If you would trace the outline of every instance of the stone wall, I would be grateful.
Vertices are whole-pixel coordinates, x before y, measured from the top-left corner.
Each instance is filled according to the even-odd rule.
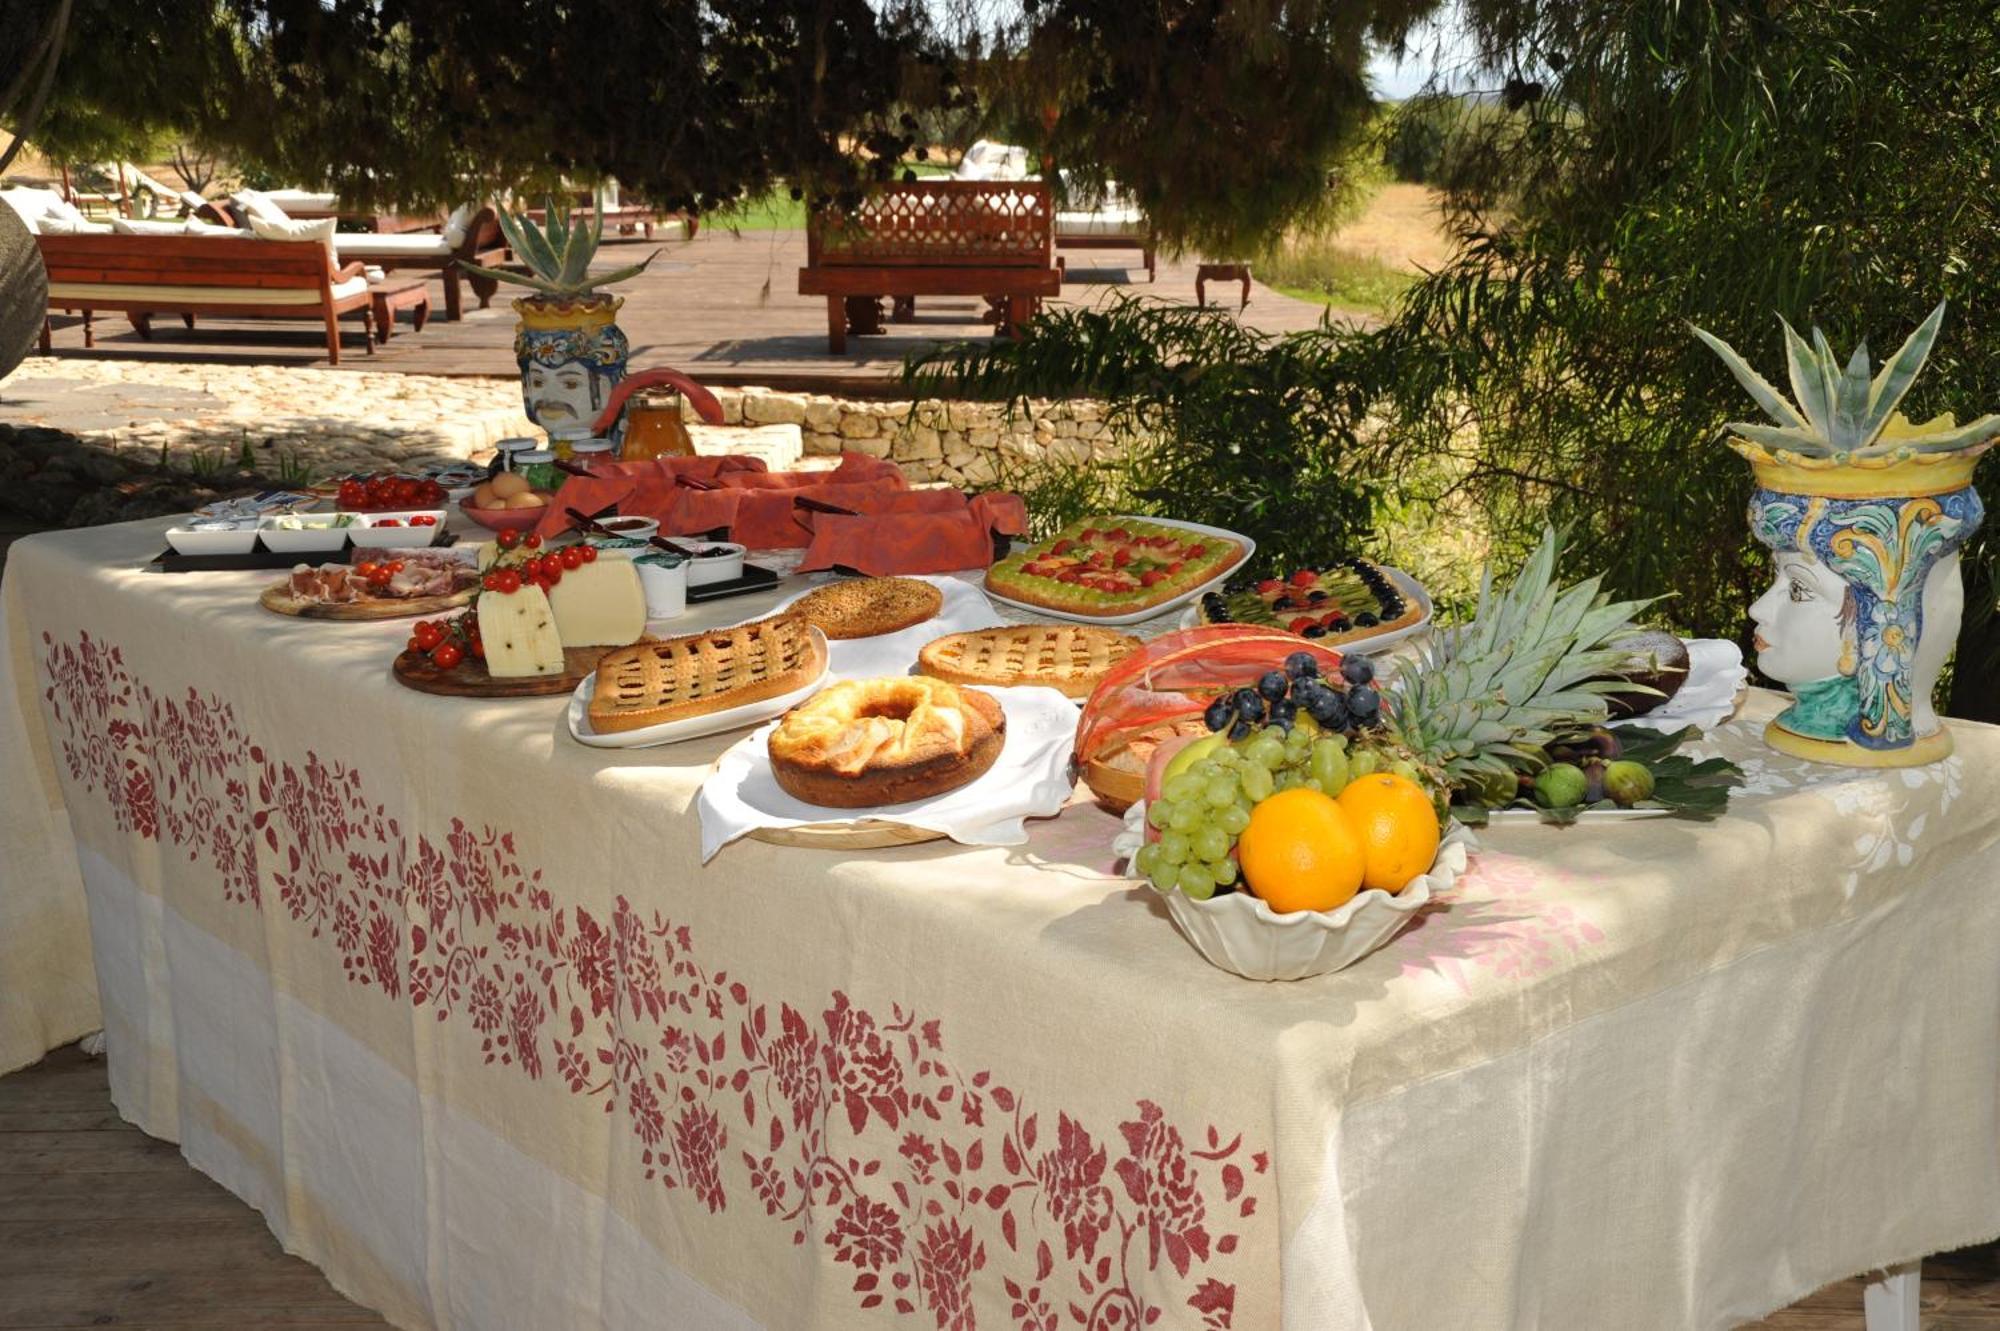
[[[1044,461],[1077,463],[1112,456],[1127,443],[1106,423],[1104,404],[1090,400],[1037,401],[1010,416],[1005,404],[957,401],[863,401],[751,388],[716,390],[728,423],[800,425],[808,457],[854,451],[895,461],[912,481],[940,481],[956,486],[989,484],[1011,469]]]
[[[485,456],[500,437],[535,433],[521,413],[518,382],[510,378],[451,378],[376,372],[63,357],[29,359],[0,386],[0,424],[59,428],[108,449],[140,449],[152,456],[237,460],[247,447],[251,465],[269,474],[287,459],[318,474],[387,469],[430,461]],[[826,464],[843,449],[891,459],[914,481],[967,486],[987,485],[1025,465],[1047,461],[1075,463],[1112,456],[1123,444],[1106,423],[1103,403],[1086,400],[1036,402],[1011,417],[1004,403],[867,401],[748,388],[715,390],[729,425],[794,424],[802,433],[807,465]]]

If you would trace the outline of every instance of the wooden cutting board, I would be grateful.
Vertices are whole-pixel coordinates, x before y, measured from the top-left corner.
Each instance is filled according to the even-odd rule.
[[[259,597],[259,604],[267,610],[281,615],[352,622],[386,620],[434,615],[465,606],[473,600],[478,588],[467,588],[449,595],[412,598],[371,597],[361,601],[345,603],[324,603],[299,599],[289,594],[288,583],[277,583],[266,588]]]
[[[566,668],[562,675],[554,675],[496,679],[488,673],[485,662],[469,658],[447,671],[434,666],[427,654],[405,651],[396,656],[391,668],[396,679],[413,690],[442,696],[480,698],[503,698],[549,696],[572,693],[586,677],[594,672],[600,659],[615,647],[565,648],[564,652]]]

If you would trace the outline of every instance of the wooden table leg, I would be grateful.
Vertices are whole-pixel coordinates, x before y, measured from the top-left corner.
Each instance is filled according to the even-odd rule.
[[[1864,1287],[1864,1316],[1866,1331],[1920,1331],[1921,1262],[1912,1262],[1873,1274]]]
[[[382,295],[376,295],[372,302],[373,317],[378,329],[377,335],[384,344],[392,337],[395,323],[394,314],[390,309],[387,298]]]
[[[838,296],[827,296],[828,314],[829,352],[836,355],[845,353],[846,348],[847,320],[845,300]]]
[[[415,305],[412,310],[413,318],[412,332],[421,332],[427,323],[430,311],[430,305],[427,295],[426,298]]]

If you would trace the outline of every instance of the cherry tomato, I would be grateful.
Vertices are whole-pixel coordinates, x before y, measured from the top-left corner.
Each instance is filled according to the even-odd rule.
[[[400,528],[405,524],[399,519],[384,519],[375,524],[380,527],[387,528]]]
[[[562,569],[559,561],[550,566],[545,568],[542,577],[545,592],[561,581]]]
[[[580,548],[575,546],[566,547],[561,553],[560,561],[564,570],[574,570],[580,567],[585,561]]]
[[[581,562],[586,564],[594,562],[598,556],[597,548],[589,545],[579,547]]]
[[[542,539],[538,533],[530,531],[522,539],[522,545],[529,549],[538,549],[542,544]]]
[[[497,585],[496,590],[503,594],[511,594],[519,591],[523,584],[523,579],[520,571],[512,568],[506,568],[498,571],[495,575]]]
[[[414,636],[424,650],[428,651],[435,647],[443,640],[444,634],[437,625],[429,621],[421,621],[414,627]]]
[[[457,666],[464,660],[464,651],[456,643],[446,642],[438,646],[431,654],[433,663],[437,668],[449,670]]]
[[[364,561],[354,566],[353,573],[364,578],[370,578],[378,566],[374,561]]]
[[[394,575],[391,569],[386,566],[375,566],[366,576],[366,580],[372,587],[387,587]]]
[[[502,530],[497,534],[496,543],[501,550],[505,551],[514,549],[521,542],[521,533],[516,530]]]
[[[413,654],[420,654],[426,650],[415,635],[407,640],[406,647],[406,651]]]
[[[391,574],[401,572],[405,566],[405,561],[398,559],[393,559],[387,562],[385,566]]]
[[[468,648],[469,654],[475,659],[484,660],[486,653],[482,641],[476,637],[470,641]]]

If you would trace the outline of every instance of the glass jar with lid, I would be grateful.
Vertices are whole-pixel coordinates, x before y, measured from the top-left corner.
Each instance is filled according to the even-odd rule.
[[[540,447],[538,441],[524,437],[508,437],[496,442],[495,447],[497,465],[494,471],[509,471],[516,470],[515,461],[519,454],[534,451]]]
[[[545,492],[553,492],[559,488],[563,480],[563,473],[556,467],[557,455],[553,450],[534,450],[519,453],[514,456],[515,469],[528,481],[531,488]]]

